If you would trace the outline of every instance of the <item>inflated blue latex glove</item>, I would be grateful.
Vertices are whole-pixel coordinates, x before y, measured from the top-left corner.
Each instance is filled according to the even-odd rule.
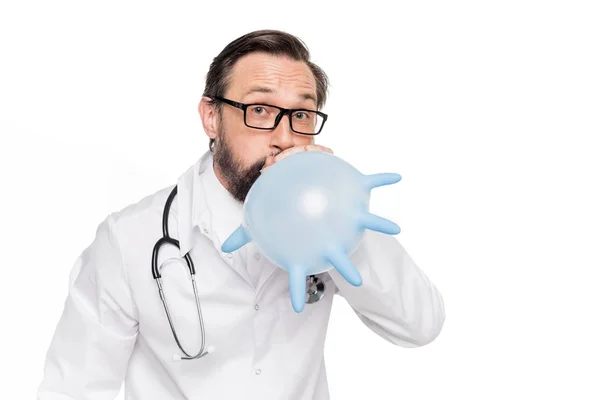
[[[296,312],[302,312],[305,303],[306,289],[306,277],[335,268],[347,281],[356,286],[361,285],[362,281],[360,274],[349,258],[358,246],[366,228],[388,234],[398,234],[401,230],[395,223],[370,213],[369,208],[370,193],[373,188],[398,182],[402,177],[394,173],[364,175],[347,162],[330,153],[315,151],[294,153],[278,161],[263,172],[250,189],[244,203],[242,224],[223,242],[222,251],[233,252],[253,240],[257,247],[271,262],[288,271],[292,306]]]

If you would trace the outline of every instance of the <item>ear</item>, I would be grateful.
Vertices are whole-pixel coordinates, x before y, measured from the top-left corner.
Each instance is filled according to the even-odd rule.
[[[210,98],[203,96],[198,106],[198,111],[200,115],[203,127],[205,132],[209,138],[214,139],[218,136],[218,129],[219,119],[215,105],[209,103]]]

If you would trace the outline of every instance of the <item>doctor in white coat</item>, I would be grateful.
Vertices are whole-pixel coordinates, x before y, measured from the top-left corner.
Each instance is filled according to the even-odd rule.
[[[307,135],[288,119],[304,118],[307,114],[281,114],[271,105],[288,109],[319,110],[325,102],[328,81],[324,72],[309,60],[308,50],[296,37],[280,31],[256,31],[234,40],[214,59],[206,78],[206,89],[198,107],[205,132],[210,138],[209,150],[177,180],[178,193],[172,205],[168,223],[170,235],[179,240],[181,249],[167,245],[158,258],[173,323],[185,350],[194,354],[201,345],[201,332],[189,274],[181,258],[188,252],[194,263],[207,345],[215,350],[196,360],[173,361],[173,355],[182,354],[175,342],[151,270],[152,249],[162,234],[162,212],[173,184],[109,216],[99,225],[94,241],[81,253],[72,270],[68,296],[48,353],[38,396],[39,400],[114,399],[125,382],[125,399],[271,399],[324,400],[329,398],[323,353],[328,322],[334,294],[344,297],[366,327],[395,345],[407,347],[423,346],[438,337],[445,319],[443,300],[435,286],[415,264],[395,237],[368,230],[351,259],[362,276],[362,286],[352,286],[334,269],[319,275],[325,283],[324,297],[296,314],[291,305],[287,272],[270,263],[251,243],[228,255],[220,251],[222,243],[241,223],[243,202],[249,189],[264,169],[295,151],[332,151],[313,142],[315,135]],[[251,114],[274,121],[272,129],[257,129]],[[242,104],[263,104],[248,108]]]

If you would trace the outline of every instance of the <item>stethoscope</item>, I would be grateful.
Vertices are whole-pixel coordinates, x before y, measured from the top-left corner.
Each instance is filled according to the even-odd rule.
[[[157,285],[160,297],[175,341],[184,356],[173,354],[173,361],[198,359],[214,351],[214,347],[210,346],[205,350],[205,331],[195,277],[195,268],[189,252],[185,254],[184,258],[190,273],[201,331],[201,343],[200,350],[193,356],[185,350],[181,344],[173,324],[171,316],[163,290],[161,273],[157,262],[160,249],[164,244],[170,244],[180,250],[179,241],[169,236],[168,227],[168,217],[173,200],[177,193],[177,186],[175,186],[168,197],[163,212],[162,224],[163,236],[156,243],[153,250],[152,259],[152,273]],[[317,302],[324,296],[325,288],[325,284],[321,279],[314,275],[310,275],[307,279],[306,303],[311,304]],[[160,266],[162,268],[166,263]]]

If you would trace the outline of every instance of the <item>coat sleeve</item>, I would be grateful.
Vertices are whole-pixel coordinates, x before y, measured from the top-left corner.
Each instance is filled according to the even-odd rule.
[[[434,285],[413,261],[404,248],[394,236],[366,229],[364,236],[357,249],[350,258],[361,274],[362,284],[356,287],[351,284],[335,269],[328,271],[336,287],[336,294],[343,296],[363,323],[370,329],[389,342],[404,347],[418,347],[432,342],[439,334],[445,320],[445,313],[443,299],[440,293]]]
[[[106,399],[114,399],[119,392],[127,369],[127,364],[135,343],[138,328],[136,312],[130,293],[118,245],[114,235],[114,223],[110,215],[97,228],[95,239],[79,256],[71,272],[68,295],[62,313],[46,356],[44,368],[44,377],[38,389],[37,400]]]

